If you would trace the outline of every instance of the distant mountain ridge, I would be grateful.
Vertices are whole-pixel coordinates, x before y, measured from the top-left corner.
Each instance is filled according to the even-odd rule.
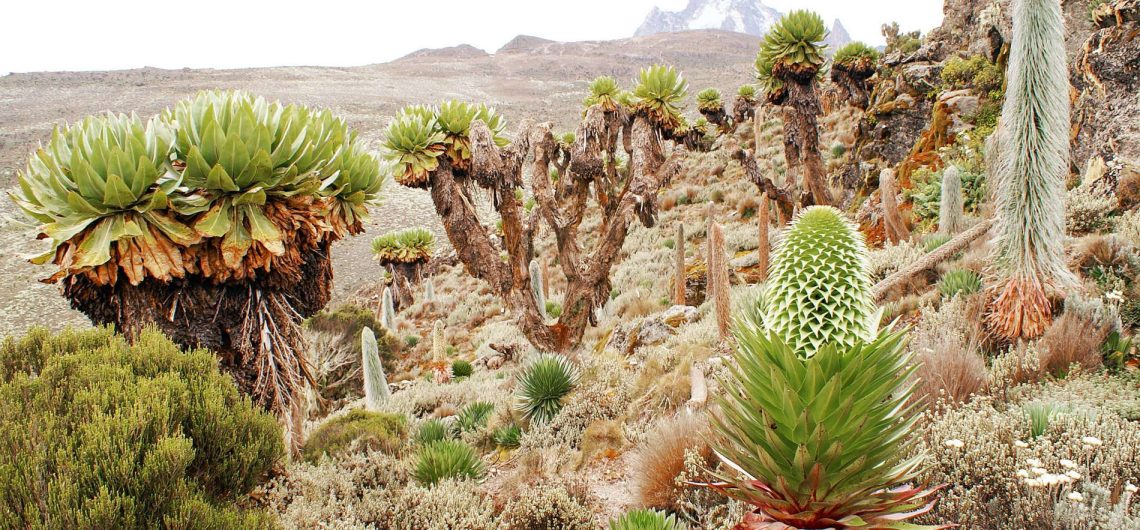
[[[705,29],[717,29],[748,34],[761,37],[780,19],[783,14],[757,0],[689,0],[688,5],[682,11],[665,11],[655,6],[634,33],[634,37],[654,34]],[[836,19],[832,26],[826,42],[832,51],[852,40],[849,34],[840,21]]]

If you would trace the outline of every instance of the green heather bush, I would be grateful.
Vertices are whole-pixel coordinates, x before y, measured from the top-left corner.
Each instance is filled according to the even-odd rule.
[[[618,518],[610,521],[609,530],[683,530],[687,527],[683,523],[678,521],[675,515],[670,515],[654,510],[641,509],[629,511]]]
[[[574,388],[579,376],[579,370],[564,356],[552,354],[541,354],[522,369],[518,376],[518,408],[529,421],[540,423],[544,423],[552,419],[562,409],[562,399]]]
[[[942,276],[937,285],[939,292],[946,298],[950,298],[958,294],[969,295],[980,291],[982,286],[981,277],[977,272],[967,269],[957,269],[948,272]]]
[[[307,439],[302,450],[303,457],[310,462],[316,462],[324,455],[335,457],[351,452],[378,450],[389,454],[397,452],[402,446],[407,436],[407,419],[401,415],[367,411],[362,409],[355,409],[347,413],[330,419],[321,424]]]
[[[941,73],[941,77],[947,89],[956,89],[971,88],[978,94],[987,96],[993,99],[1000,99],[1002,95],[1002,87],[1004,76],[1001,67],[982,56],[977,55],[966,59],[954,57],[947,61]]]
[[[145,329],[133,346],[109,330],[68,331],[55,335],[39,327],[21,338],[7,338],[0,351],[0,528],[56,529],[61,528],[270,528],[274,524],[261,512],[239,510],[231,504],[245,497],[283,455],[283,439],[276,420],[239,394],[231,379],[219,372],[215,355],[203,350],[184,352],[157,331]]]
[[[414,478],[422,485],[431,486],[444,479],[453,478],[464,478],[477,479],[482,477],[485,473],[485,466],[473,448],[464,442],[453,440],[443,440],[428,444],[420,450],[417,463],[413,473]]]
[[[932,171],[927,168],[921,168],[912,173],[912,188],[903,191],[904,198],[911,201],[913,205],[913,213],[919,221],[936,222],[939,218],[942,189],[942,183],[943,171]],[[985,174],[981,171],[974,171],[970,168],[959,168],[958,173],[961,189],[963,190],[962,203],[965,212],[972,213],[985,201],[987,192]]]

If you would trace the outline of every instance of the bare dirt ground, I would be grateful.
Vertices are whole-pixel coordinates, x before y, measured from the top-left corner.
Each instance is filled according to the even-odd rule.
[[[612,75],[629,89],[639,68],[658,62],[678,66],[690,83],[690,95],[707,86],[719,87],[725,95],[734,94],[737,87],[751,80],[752,62],[760,39],[746,35],[719,31],[695,31],[602,42],[559,43],[521,36],[493,55],[468,47],[421,51],[390,63],[350,68],[295,67],[231,70],[164,70],[149,68],[129,71],[13,74],[0,78],[0,191],[11,187],[29,152],[49,138],[52,127],[104,111],[153,114],[202,89],[242,89],[282,101],[330,108],[342,117],[368,141],[378,146],[383,127],[398,108],[409,103],[431,103],[453,98],[492,103],[508,118],[508,130],[523,117],[554,122],[559,129],[572,130],[590,79],[600,75]],[[36,281],[51,274],[50,268],[33,266],[23,259],[37,248],[34,227],[26,225],[6,196],[0,204],[0,336],[19,333],[36,324],[54,328],[89,324],[84,316],[70,309],[54,287]],[[382,205],[374,209],[366,234],[338,243],[335,249],[336,299],[356,290],[380,272],[370,259],[369,240],[386,230],[415,225],[431,228],[445,241],[427,193],[391,184]]]

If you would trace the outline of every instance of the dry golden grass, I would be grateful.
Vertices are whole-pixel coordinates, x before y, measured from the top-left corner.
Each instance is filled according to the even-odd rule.
[[[928,349],[918,352],[917,359],[922,363],[915,375],[922,381],[914,394],[929,405],[934,403],[940,398],[955,402],[965,402],[973,395],[985,392],[988,380],[987,368],[983,357],[969,344],[965,344],[958,338],[947,338],[935,349]]]
[[[698,452],[710,467],[714,464],[714,455],[708,443],[709,427],[703,418],[686,414],[676,418],[664,420],[649,434],[646,441],[637,451],[633,468],[633,490],[639,505],[659,509],[675,510],[685,486],[677,484],[676,479],[684,470],[685,451],[690,449]]]
[[[1082,370],[1093,370],[1102,364],[1101,346],[1113,328],[1113,322],[1106,318],[1098,318],[1085,312],[1067,309],[1052,325],[1040,339],[1039,348],[1040,370],[1045,374],[1063,376],[1068,373],[1072,364],[1080,365]]]

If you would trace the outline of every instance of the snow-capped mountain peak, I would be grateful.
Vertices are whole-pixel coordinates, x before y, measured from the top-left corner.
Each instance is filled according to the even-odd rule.
[[[718,29],[761,36],[781,17],[780,13],[758,1],[752,0],[690,0],[686,8],[678,12],[664,11],[654,7],[636,32],[635,37],[657,33],[701,29]]]
[[[636,31],[634,36],[640,36],[659,33],[704,29],[717,29],[762,36],[782,17],[781,13],[757,0],[690,0],[686,8],[680,11],[664,11],[656,7],[652,9],[642,24]],[[851,37],[837,18],[832,26],[826,42],[832,52],[839,47],[851,41]]]

